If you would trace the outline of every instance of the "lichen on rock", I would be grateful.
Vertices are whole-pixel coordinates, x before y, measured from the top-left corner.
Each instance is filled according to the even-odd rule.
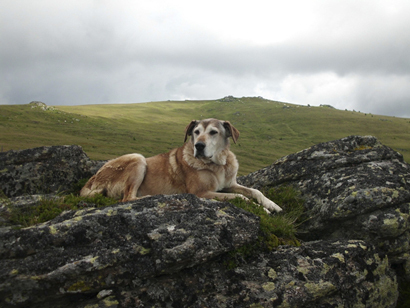
[[[107,286],[113,285],[117,288],[132,283],[136,278],[143,279],[159,275],[170,274],[202,263],[221,254],[239,247],[256,239],[259,227],[258,218],[227,203],[199,199],[191,194],[180,196],[158,196],[100,209],[90,208],[79,213],[74,211],[68,212],[46,223],[33,227],[0,233],[0,295],[10,305],[29,305],[33,307],[42,301],[46,293],[50,299],[59,300],[63,303],[71,298],[69,294],[81,294],[98,293]],[[221,216],[217,214],[222,207],[227,215]],[[155,238],[149,237],[153,233],[159,233],[159,237]],[[11,273],[10,266],[15,269]]]
[[[298,227],[298,236],[305,240],[334,239],[360,239],[368,241],[376,245],[389,256],[391,262],[397,264],[409,262],[409,225],[410,203],[410,166],[404,162],[402,155],[388,147],[381,144],[374,136],[351,136],[341,139],[316,145],[294,154],[289,155],[279,160],[270,166],[238,179],[242,184],[258,188],[283,184],[292,185],[302,193],[302,197],[306,199],[305,206],[309,219]],[[406,273],[409,279],[410,273]]]
[[[6,197],[14,197],[23,195],[44,194],[66,191],[72,189],[73,184],[84,178],[90,177],[93,174],[102,166],[103,162],[93,161],[89,159],[80,146],[73,145],[71,146],[62,146],[40,147],[31,149],[16,151],[0,152],[0,190]]]

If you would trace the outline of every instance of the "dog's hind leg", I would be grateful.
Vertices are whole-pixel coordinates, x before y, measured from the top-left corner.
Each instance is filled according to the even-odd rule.
[[[91,177],[83,188],[82,188],[80,192],[80,196],[85,197],[90,197],[94,196],[94,195],[102,192],[102,189],[97,189],[94,187],[94,183],[96,176],[97,175],[95,175]]]
[[[137,194],[138,194],[138,190],[142,183],[144,179],[145,175],[147,171],[147,164],[145,158],[141,155],[139,155],[138,159],[136,159],[126,167],[125,172],[127,176],[124,189],[122,202],[130,201],[138,199]]]

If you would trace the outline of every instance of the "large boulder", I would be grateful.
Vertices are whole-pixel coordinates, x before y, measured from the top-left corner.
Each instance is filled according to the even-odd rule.
[[[0,153],[0,191],[8,197],[55,192],[60,192],[72,189],[72,185],[82,179],[92,176],[101,167],[103,162],[95,161],[90,160],[80,146],[74,145],[70,146],[61,146],[41,147],[17,151],[12,150],[7,152]]]
[[[204,263],[221,254],[232,250],[257,239],[259,224],[257,217],[230,204],[208,200],[202,200],[192,195],[158,196],[100,209],[90,208],[79,211],[66,212],[53,220],[36,226],[19,230],[5,229],[0,234],[0,297],[3,301],[1,306],[42,307],[53,302],[52,307],[67,307],[73,299],[87,299],[108,288],[118,290],[126,286],[133,285],[136,281],[152,277],[175,273],[182,269]]]
[[[298,236],[307,241],[323,239],[361,239],[372,243],[387,254],[392,263],[403,264],[407,271],[406,275],[410,275],[409,257],[410,249],[409,217],[410,213],[410,165],[404,162],[402,155],[388,147],[381,144],[374,136],[351,136],[341,139],[316,145],[297,153],[286,156],[267,167],[239,179],[242,184],[252,187],[261,188],[284,184],[293,185],[299,190],[306,201],[305,205],[308,217],[299,227]]]
[[[172,276],[162,276],[137,282],[139,287],[126,290],[116,299],[124,307],[259,307],[292,307],[296,308],[339,307],[395,307],[397,298],[397,284],[394,272],[389,267],[387,257],[378,253],[375,249],[362,241],[323,241],[307,243],[299,247],[283,247],[269,253],[255,254],[251,260],[242,264],[229,271],[223,262],[218,260],[182,271]]]
[[[394,307],[397,299],[397,284],[394,272],[390,269],[387,257],[365,242],[353,240],[308,243],[298,247],[284,247],[269,253],[255,253],[247,262],[239,257],[234,259],[238,264],[232,268],[230,257],[226,253],[258,239],[259,218],[228,203],[200,199],[192,195],[176,195],[172,196],[158,196],[98,209],[90,208],[79,211],[66,212],[53,220],[36,226],[19,230],[4,229],[0,234],[0,307],[9,307],[188,307],[314,307],[327,306],[352,307],[365,303],[365,307]]]

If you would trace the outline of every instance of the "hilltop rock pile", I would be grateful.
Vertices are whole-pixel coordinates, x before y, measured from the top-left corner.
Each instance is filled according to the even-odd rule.
[[[306,241],[299,247],[283,246],[271,252],[255,252],[251,259],[238,258],[234,267],[228,264],[231,252],[245,244],[254,242],[258,236],[259,222],[257,217],[228,203],[201,199],[191,195],[155,196],[103,208],[86,208],[82,210],[65,212],[51,221],[28,228],[17,230],[10,227],[0,228],[0,307],[284,307],[395,307],[398,295],[397,274],[409,275],[409,262],[410,167],[397,152],[381,144],[373,137],[352,136],[347,138],[317,145],[303,151],[284,157],[268,167],[237,180],[244,184],[259,188],[282,185],[293,185],[302,192],[309,219],[301,225],[299,237]],[[0,187],[10,198],[9,203],[17,202],[17,196],[54,192],[63,186],[67,189],[80,178],[91,175],[103,162],[91,162],[79,146],[41,148],[15,152],[0,153]],[[58,178],[63,179],[54,185]]]
[[[55,108],[51,106],[48,106],[44,103],[40,101],[33,101],[28,104],[31,106],[31,109],[38,108],[41,110],[45,111],[50,110],[55,110]]]
[[[223,97],[225,98],[220,99],[221,102],[233,102],[237,100],[238,99],[231,95],[228,96]]]

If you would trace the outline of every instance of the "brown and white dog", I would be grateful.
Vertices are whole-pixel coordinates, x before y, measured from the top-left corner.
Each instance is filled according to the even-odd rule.
[[[146,158],[139,154],[128,154],[109,161],[87,182],[80,192],[80,196],[91,196],[98,193],[115,198],[122,198],[123,202],[134,200],[144,196],[163,194],[173,194],[190,193],[204,198],[225,200],[240,197],[244,199],[253,198],[269,212],[274,211],[278,212],[282,210],[279,206],[264,196],[260,191],[237,184],[236,180],[238,168],[238,163],[236,157],[229,149],[230,145],[229,140],[231,136],[235,144],[240,132],[228,121],[223,121],[215,119],[206,119],[199,121],[193,120],[186,128],[184,143],[190,135],[189,141],[181,147],[174,149],[169,152]]]

